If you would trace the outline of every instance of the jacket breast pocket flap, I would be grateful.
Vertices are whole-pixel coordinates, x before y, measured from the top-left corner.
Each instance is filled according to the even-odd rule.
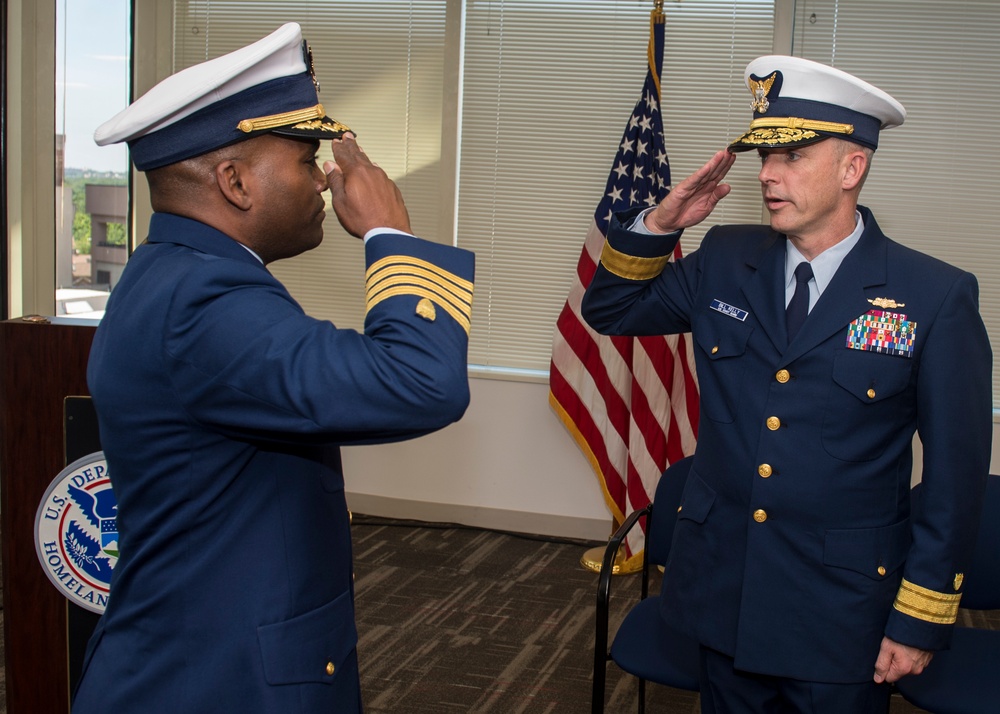
[[[693,332],[695,338],[701,348],[709,359],[714,361],[743,355],[746,351],[749,338],[753,330],[752,326],[729,317],[712,315],[700,325],[698,330]]]
[[[356,647],[357,637],[351,593],[346,592],[333,601],[317,609],[286,621],[258,627],[258,636],[266,681],[272,685],[333,682],[344,661]]]
[[[715,491],[692,471],[689,475],[682,497],[680,509],[677,514],[678,520],[689,520],[700,524],[705,521],[714,503],[716,496]]]
[[[906,388],[909,383],[911,374],[911,360],[904,358],[890,355],[854,350],[846,350],[836,355],[833,367],[833,381],[864,404],[874,404],[898,394]]]
[[[824,560],[825,565],[853,570],[874,580],[881,580],[901,567],[906,558],[911,543],[910,524],[908,519],[892,525],[876,528],[827,530],[825,539]]]

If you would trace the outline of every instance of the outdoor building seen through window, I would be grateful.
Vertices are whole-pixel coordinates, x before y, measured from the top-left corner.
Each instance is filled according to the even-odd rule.
[[[129,201],[128,190],[129,159],[124,145],[98,147],[93,140],[94,129],[129,104],[130,0],[58,0],[56,50],[56,267],[56,316],[99,319],[103,314],[107,299],[123,270],[128,253],[127,218]]]

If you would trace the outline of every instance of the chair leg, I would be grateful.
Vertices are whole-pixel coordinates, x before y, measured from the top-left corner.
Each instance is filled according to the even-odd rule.
[[[645,710],[645,685],[646,683],[644,679],[640,678],[638,680],[638,714],[644,714]]]
[[[604,710],[605,686],[606,676],[607,660],[601,661],[595,654],[595,664],[593,678],[592,701],[592,714],[603,714]]]

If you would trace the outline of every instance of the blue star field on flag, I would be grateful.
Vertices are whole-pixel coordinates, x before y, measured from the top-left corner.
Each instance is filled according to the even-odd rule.
[[[653,206],[660,202],[668,193],[670,186],[669,165],[663,135],[662,120],[656,82],[651,71],[648,70],[641,97],[635,107],[624,132],[609,176],[604,195],[595,212],[595,219],[602,234],[606,235],[612,212],[617,213],[638,205]]]

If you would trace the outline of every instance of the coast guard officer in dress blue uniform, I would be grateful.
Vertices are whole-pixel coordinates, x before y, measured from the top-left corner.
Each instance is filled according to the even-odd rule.
[[[171,76],[96,131],[98,144],[127,141],[136,167],[147,174],[154,211],[146,241],[132,255],[95,336],[87,375],[119,511],[120,555],[111,583],[109,604],[91,640],[73,707],[74,714],[208,712],[304,714],[361,712],[350,534],[338,445],[394,441],[433,431],[461,418],[469,399],[466,358],[472,294],[473,256],[466,251],[413,238],[400,192],[322,107],[298,24],[287,24],[257,43]],[[326,190],[345,230],[365,239],[367,310],[363,334],[310,318],[265,266],[316,247],[322,239]],[[316,153],[323,139],[334,139],[334,163],[317,166]]]
[[[600,267],[583,301],[583,316],[601,333],[635,335],[693,332],[701,397],[699,443],[682,501],[661,597],[662,614],[671,624],[694,635],[701,644],[703,712],[801,712],[835,714],[886,712],[889,682],[919,674],[937,650],[947,647],[958,608],[991,456],[991,350],[979,311],[975,276],[898,244],[882,233],[871,210],[857,204],[881,131],[903,123],[905,109],[888,94],[849,74],[801,58],[769,56],[750,62],[745,77],[755,115],[748,131],[672,191],[660,205],[643,213],[620,215],[609,232]],[[739,152],[749,149],[760,158],[759,179],[771,226],[721,226],[710,229],[699,249],[676,263],[667,261],[682,229],[702,221],[731,188],[721,182]],[[924,507],[910,512],[911,444],[915,430],[923,442]]]

